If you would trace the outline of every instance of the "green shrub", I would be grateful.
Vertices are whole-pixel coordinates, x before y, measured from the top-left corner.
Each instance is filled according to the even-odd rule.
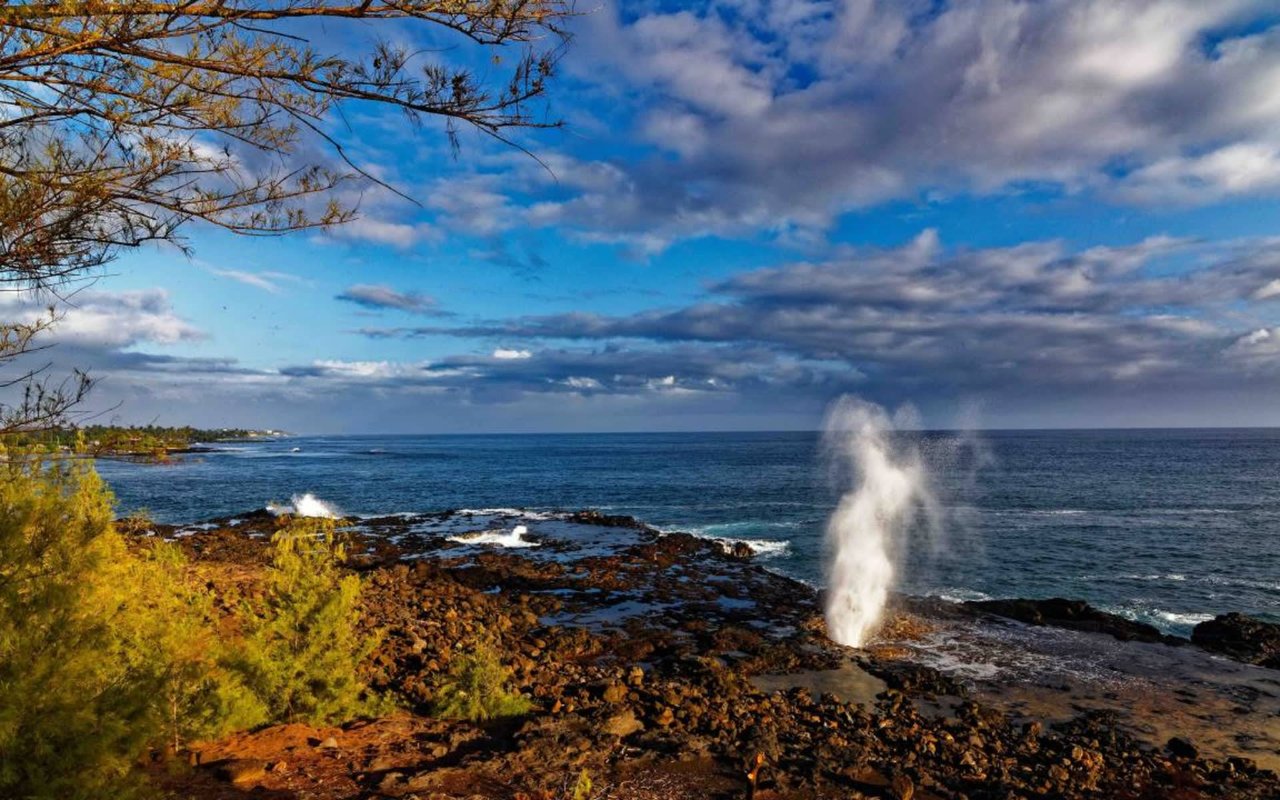
[[[376,637],[362,635],[359,630],[360,579],[341,570],[346,550],[338,540],[332,520],[297,519],[276,534],[268,579],[266,605],[248,635],[242,653],[233,658],[233,665],[265,707],[270,720],[327,723],[346,720],[377,709],[378,704],[360,678],[357,669],[376,644]]]
[[[434,709],[435,715],[447,718],[479,721],[524,715],[530,711],[532,704],[529,699],[508,690],[509,671],[502,665],[495,651],[487,645],[478,645],[471,651],[454,658],[447,676],[438,690]]]
[[[112,497],[96,474],[84,464],[13,452],[0,465],[0,795],[8,797],[53,798],[127,797],[139,791],[131,769],[132,761],[158,733],[161,721],[154,698],[159,688],[155,661],[164,657],[130,634],[145,628],[146,607],[137,601],[133,570],[138,566],[112,526]]]
[[[156,540],[134,553],[112,523],[112,496],[93,469],[83,461],[45,457],[33,452],[3,452],[0,464],[0,796],[28,798],[126,798],[147,793],[133,766],[152,744],[220,734],[233,727],[247,727],[265,719],[267,711],[224,664],[226,646],[218,637],[209,593],[191,576],[185,559],[175,546]]]
[[[155,698],[164,724],[166,738],[175,749],[190,740],[216,737],[233,730],[252,728],[269,720],[268,708],[245,683],[242,674],[232,668],[244,645],[240,637],[220,635],[211,593],[193,576],[185,555],[173,544],[154,540],[132,564],[139,600],[150,613],[134,615],[134,630],[123,631],[159,656],[146,659],[139,667],[154,670],[151,680],[160,688]]]

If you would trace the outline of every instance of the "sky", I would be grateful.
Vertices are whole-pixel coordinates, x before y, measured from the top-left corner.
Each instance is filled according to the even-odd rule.
[[[1251,0],[726,0],[697,5],[607,0],[572,21],[575,37],[549,93],[548,112],[563,128],[517,135],[538,160],[479,135],[464,135],[455,157],[440,126],[413,127],[381,109],[354,107],[331,128],[360,164],[417,202],[368,185],[356,221],[340,229],[264,239],[188,227],[189,256],[170,246],[127,252],[73,296],[47,354],[56,367],[85,366],[99,382],[89,402],[101,421],[280,428],[309,434],[815,429],[832,400],[846,393],[914,413],[925,427],[1124,427],[1280,425],[1280,8]],[[357,47],[375,31],[343,30],[344,46]],[[6,296],[10,314],[30,313],[31,300]]]

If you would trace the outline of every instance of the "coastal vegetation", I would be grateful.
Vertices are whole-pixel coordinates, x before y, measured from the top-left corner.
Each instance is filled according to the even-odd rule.
[[[9,447],[26,448],[38,447],[53,451],[69,452],[90,457],[165,461],[172,454],[190,450],[201,445],[222,442],[256,441],[286,434],[278,431],[235,428],[202,429],[189,426],[142,426],[87,425],[83,426],[59,426],[38,430],[11,432],[0,436],[0,440]]]
[[[332,520],[302,518],[293,521],[275,533],[271,561],[266,570],[266,595],[262,610],[256,610],[243,645],[231,662],[256,697],[265,702],[261,720],[305,720],[322,723],[339,722],[379,709],[356,672],[376,645],[377,637],[359,632],[360,578],[340,570],[347,557]]]
[[[0,98],[0,281],[43,310],[0,322],[0,565],[0,796],[28,798],[124,798],[148,793],[136,765],[150,750],[277,721],[334,722],[385,705],[365,689],[357,670],[377,638],[357,630],[362,581],[340,567],[345,551],[334,528],[282,520],[257,592],[209,580],[181,548],[154,535],[154,522],[140,513],[114,523],[112,495],[84,456],[163,460],[200,442],[256,437],[257,431],[77,425],[94,380],[80,369],[65,377],[47,375],[48,365],[20,366],[60,322],[65,299],[125,249],[163,242],[189,252],[182,230],[197,221],[242,235],[275,235],[354,221],[357,201],[366,190],[398,191],[355,162],[326,123],[343,108],[390,108],[417,124],[435,118],[455,152],[465,127],[507,143],[513,129],[555,126],[539,105],[567,36],[561,23],[574,12],[564,0],[497,0],[483,3],[367,2],[348,5],[302,0],[217,3],[73,2],[8,4],[0,18],[0,56],[6,67]],[[314,42],[316,20],[337,26],[382,26],[387,34],[363,46],[331,29]],[[475,48],[421,47],[415,37],[433,32]]]
[[[305,520],[285,523],[274,541],[263,599],[248,599],[220,614],[218,597],[178,547],[131,526],[137,537],[127,539],[113,522],[113,496],[87,462],[30,451],[9,451],[0,473],[0,795],[27,798],[132,797],[145,790],[135,767],[139,757],[157,746],[175,750],[192,740],[278,721],[340,722],[376,705],[355,672],[374,640],[358,633],[359,578],[339,571],[345,553],[332,528]]]
[[[439,717],[482,722],[490,720],[524,715],[532,709],[532,702],[527,698],[509,689],[510,671],[504,666],[492,645],[486,643],[477,645],[454,659],[447,676],[438,690],[434,710]]]

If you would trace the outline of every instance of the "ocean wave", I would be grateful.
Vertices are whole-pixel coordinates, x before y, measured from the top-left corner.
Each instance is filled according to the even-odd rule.
[[[1214,618],[1213,614],[1202,612],[1175,612],[1149,605],[1135,604],[1122,605],[1099,605],[1100,610],[1134,621],[1150,624],[1167,631],[1171,629],[1189,629],[1200,623]]]
[[[1153,613],[1159,618],[1176,625],[1194,626],[1200,623],[1213,619],[1215,615],[1204,613],[1182,613],[1158,610]]]
[[[1232,587],[1243,587],[1271,591],[1280,591],[1280,582],[1241,578],[1231,578],[1219,576],[1205,576],[1197,580],[1213,585]]]
[[[790,552],[791,542],[784,540],[772,540],[726,537],[710,536],[689,532],[696,537],[718,543],[727,550],[731,550],[739,545],[745,545],[755,556],[763,559],[784,556]]]
[[[972,510],[978,513],[982,513],[997,516],[1028,516],[1033,517],[1056,516],[1074,516],[1094,513],[1090,510],[1071,508],[1045,509],[997,509],[976,507]]]
[[[522,538],[529,531],[525,525],[517,525],[511,531],[495,530],[464,534],[447,537],[447,541],[468,545],[486,545],[507,548],[527,548],[538,547],[539,543]]]
[[[717,535],[713,531],[730,529],[735,527],[760,526],[768,526],[772,523],[754,523],[740,522],[688,527],[677,529],[663,529],[658,532],[665,534],[686,533],[698,538],[716,542],[727,549],[731,549],[738,545],[744,545],[751,550],[752,554],[763,559],[784,556],[790,553],[791,542],[787,540]],[[792,523],[775,523],[775,527],[791,527]]]
[[[1182,582],[1187,580],[1187,575],[1180,573],[1164,573],[1146,574],[1128,573],[1116,576],[1116,579],[1123,580],[1146,581],[1167,581]]]
[[[1079,516],[1092,514],[1127,518],[1147,516],[1165,517],[1182,516],[1227,515],[1240,513],[1239,509],[1215,508],[1179,508],[1175,507],[1153,508],[1133,507],[1135,508],[1099,509],[1059,508],[1055,509],[994,509],[973,508],[972,512],[1001,517],[1030,517],[1034,518],[1068,516]]]
[[[336,519],[343,516],[340,510],[333,504],[320,499],[309,491],[300,495],[294,494],[289,505],[270,503],[266,504],[266,510],[275,516],[288,515],[312,518]]]
[[[457,515],[480,516],[495,516],[520,517],[532,520],[550,520],[559,518],[559,514],[553,512],[505,507],[497,507],[493,508],[481,508],[477,509],[467,508],[457,509],[452,512]]]
[[[983,601],[992,599],[992,596],[982,591],[956,587],[943,587],[929,591],[926,595],[954,603],[960,603],[972,601]]]
[[[736,544],[743,544],[752,550],[753,554],[762,558],[783,555],[789,552],[791,545],[789,541],[779,540],[733,539],[719,539],[722,543],[732,546]]]

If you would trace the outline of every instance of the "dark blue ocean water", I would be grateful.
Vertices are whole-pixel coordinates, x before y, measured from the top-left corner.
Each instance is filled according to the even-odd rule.
[[[1068,596],[1086,599],[1099,606],[1180,633],[1216,613],[1237,610],[1280,621],[1280,430],[1179,430],[1151,431],[991,432],[980,435],[981,460],[946,434],[917,435],[945,514],[941,543],[910,536],[899,552],[901,589],[956,598]],[[243,512],[308,491],[349,513],[366,515],[459,508],[591,508],[634,515],[660,528],[757,542],[767,567],[817,584],[822,580],[823,527],[840,494],[816,433],[718,433],[672,434],[366,437],[308,437],[240,445],[164,467],[101,461],[99,468],[117,494],[122,511],[146,507],[161,522],[188,522]]]

